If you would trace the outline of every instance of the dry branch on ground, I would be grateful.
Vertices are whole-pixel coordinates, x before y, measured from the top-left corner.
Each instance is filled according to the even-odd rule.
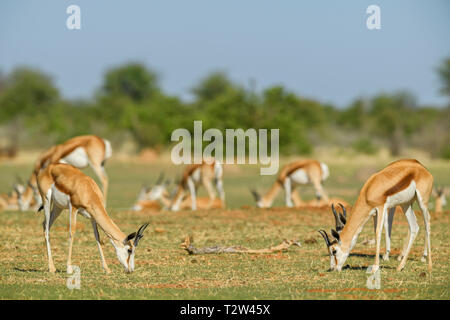
[[[267,248],[259,249],[251,249],[240,246],[217,246],[197,248],[192,245],[193,241],[193,236],[186,236],[184,241],[180,246],[190,254],[202,254],[225,253],[249,253],[253,254],[266,253],[271,253],[275,252],[286,251],[290,247],[294,245],[301,246],[300,242],[297,240],[288,240],[284,239],[282,243],[278,245]]]

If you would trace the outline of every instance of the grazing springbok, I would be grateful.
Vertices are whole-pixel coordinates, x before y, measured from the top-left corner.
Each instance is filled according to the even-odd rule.
[[[446,201],[445,188],[441,187],[435,187],[437,188],[433,190],[433,195],[435,198],[435,213],[437,214],[441,214],[443,211],[443,207],[446,206],[447,202]]]
[[[108,274],[110,272],[103,254],[100,238],[97,225],[102,229],[110,240],[115,249],[118,259],[125,269],[127,273],[133,272],[135,266],[134,261],[135,251],[146,227],[148,223],[141,226],[137,232],[134,232],[127,236],[119,228],[108,215],[104,206],[103,196],[99,188],[92,178],[84,174],[78,169],[70,165],[64,164],[50,164],[38,174],[38,187],[42,198],[45,217],[43,224],[44,234],[47,250],[49,269],[50,272],[55,272],[56,270],[53,262],[49,238],[49,232],[52,225],[64,209],[69,209],[69,250],[67,264],[67,273],[73,273],[71,260],[73,239],[76,229],[76,219],[78,213],[91,220],[103,268]]]
[[[206,209],[211,208],[215,202],[216,197],[216,193],[213,186],[213,181],[221,201],[225,204],[225,196],[222,179],[223,175],[223,169],[221,163],[213,160],[207,161],[205,160],[203,163],[199,164],[188,165],[184,171],[180,182],[178,185],[175,195],[169,208],[173,211],[177,211],[181,209],[181,205],[185,197],[187,191],[189,191],[190,196],[191,208],[193,210],[197,210],[197,204],[196,190],[201,185],[205,186],[208,193],[209,199]]]
[[[329,200],[328,196],[322,186],[321,182],[327,179],[329,175],[329,171],[328,167],[325,163],[310,159],[306,159],[293,162],[286,165],[282,168],[275,182],[266,194],[262,196],[255,190],[251,190],[258,207],[263,208],[269,208],[272,204],[281,189],[283,188],[285,192],[285,202],[288,207],[298,206],[300,207],[303,203],[298,194],[295,188],[299,185],[312,184],[315,188],[317,200],[322,200],[327,204]]]
[[[33,188],[37,188],[36,178],[40,171],[46,168],[49,164],[60,163],[69,164],[77,168],[82,169],[90,166],[101,181],[105,203],[106,203],[108,187],[108,178],[104,168],[105,163],[112,155],[112,149],[109,141],[93,135],[75,137],[61,144],[52,147],[42,154],[35,163],[33,172],[25,192],[21,195],[19,203],[22,211],[29,209],[34,195]]]
[[[413,159],[404,159],[392,163],[382,170],[372,175],[363,186],[360,192],[355,204],[352,208],[352,214],[347,218],[341,231],[331,230],[331,240],[325,230],[319,231],[326,243],[330,256],[330,263],[331,269],[340,271],[350,252],[356,243],[357,238],[363,227],[370,217],[376,215],[376,247],[375,262],[370,271],[374,274],[379,268],[379,259],[382,228],[386,218],[392,220],[397,206],[401,206],[409,225],[409,231],[400,257],[401,261],[397,269],[401,272],[405,265],[413,243],[417,235],[419,228],[412,206],[413,202],[417,202],[423,215],[426,233],[425,238],[425,249],[424,256],[428,256],[428,269],[431,273],[432,268],[430,234],[430,215],[428,209],[428,204],[432,190],[433,178],[429,171],[419,162]]]

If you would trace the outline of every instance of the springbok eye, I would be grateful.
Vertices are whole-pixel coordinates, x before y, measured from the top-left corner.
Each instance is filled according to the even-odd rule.
[[[334,254],[335,256],[337,252],[334,248],[332,251],[333,256]]]
[[[128,253],[131,254],[132,253],[132,249],[130,249],[132,248],[128,249]]]

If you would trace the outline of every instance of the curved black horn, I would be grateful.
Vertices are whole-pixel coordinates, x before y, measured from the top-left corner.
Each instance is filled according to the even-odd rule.
[[[321,234],[325,241],[327,246],[329,247],[330,245],[330,241],[328,236],[326,232],[327,231],[321,230],[317,231]]]
[[[345,206],[340,203],[339,202],[339,206],[342,208],[343,214],[343,216],[346,220],[346,210]],[[345,225],[345,222],[344,223]]]
[[[145,229],[146,229],[149,224],[150,223],[146,223],[142,225],[137,232],[135,238],[134,242],[134,246],[137,247],[138,244],[140,239],[143,237],[143,233]]]
[[[332,210],[335,220],[336,231],[340,231],[344,228],[344,224],[341,220],[338,214],[335,209],[334,204],[332,204]]]
[[[340,220],[345,227],[346,221],[346,210],[345,206],[343,206],[340,202],[339,205],[342,209],[342,213],[339,213],[339,216]]]

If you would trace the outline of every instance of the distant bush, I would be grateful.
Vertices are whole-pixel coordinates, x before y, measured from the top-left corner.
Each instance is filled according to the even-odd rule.
[[[441,156],[441,158],[450,160],[450,146],[446,146],[442,151]]]
[[[193,100],[188,102],[176,96],[169,95],[162,90],[157,73],[140,63],[127,63],[106,71],[102,83],[89,100],[68,100],[62,97],[51,76],[33,68],[19,67],[4,76],[0,72],[0,124],[9,137],[5,139],[11,144],[40,147],[64,141],[71,137],[84,134],[95,134],[111,138],[124,136],[131,137],[138,150],[148,148],[171,147],[170,135],[176,128],[185,128],[192,132],[194,120],[203,120],[203,131],[209,128],[226,129],[279,129],[279,152],[285,155],[310,155],[316,146],[333,145],[341,147],[350,145],[358,153],[372,155],[378,153],[378,145],[389,148],[393,155],[400,154],[402,148],[411,147],[421,149],[432,155],[450,159],[450,147],[448,143],[450,131],[450,107],[418,106],[415,97],[407,92],[381,93],[372,97],[360,97],[345,108],[340,108],[301,96],[281,85],[275,85],[258,91],[235,82],[222,72],[214,72],[201,79],[192,89]],[[447,62],[439,74],[446,76],[450,73]],[[355,136],[360,137],[351,144]]]
[[[372,155],[376,154],[378,152],[378,148],[377,147],[370,139],[366,138],[361,138],[357,140],[352,144],[353,149],[357,152],[365,154]]]

